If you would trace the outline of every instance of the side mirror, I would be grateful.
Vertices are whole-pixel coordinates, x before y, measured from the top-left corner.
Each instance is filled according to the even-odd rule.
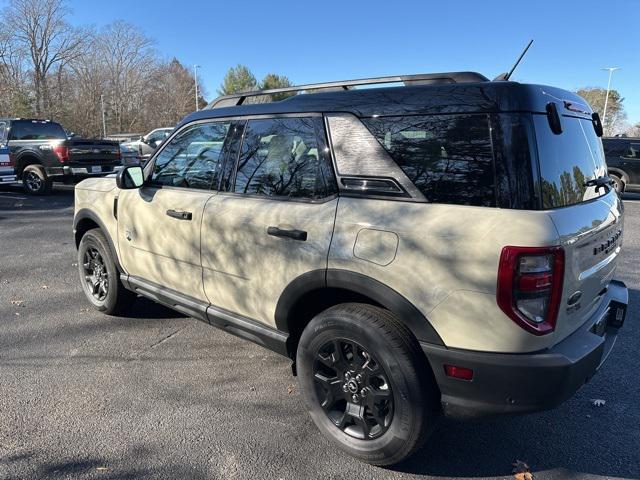
[[[145,136],[140,136],[139,141],[143,143],[147,143],[147,140]]]
[[[118,174],[116,178],[116,184],[119,189],[133,189],[140,188],[144,183],[144,174],[143,170],[141,166],[129,166],[123,168]]]
[[[592,120],[595,132],[598,137],[602,137],[604,132],[603,131],[603,127],[599,114],[595,111],[592,115]]]

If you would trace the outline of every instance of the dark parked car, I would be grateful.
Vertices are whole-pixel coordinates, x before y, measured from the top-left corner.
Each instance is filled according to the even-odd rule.
[[[620,193],[627,191],[640,191],[640,138],[622,137],[615,137],[613,138],[603,138],[603,144],[609,175],[612,179],[616,190]]]
[[[24,119],[0,119],[0,151],[6,151],[7,156],[5,160],[0,159],[0,167],[8,173],[6,179],[22,181],[26,191],[31,194],[45,194],[49,192],[54,181],[69,183],[92,176],[103,176],[116,172],[121,163],[119,146],[117,142],[69,137],[60,124],[46,120]]]

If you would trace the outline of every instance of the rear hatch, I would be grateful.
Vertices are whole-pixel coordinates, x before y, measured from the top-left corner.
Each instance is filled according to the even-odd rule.
[[[69,150],[69,156],[68,165],[72,167],[103,166],[103,165],[110,166],[118,165],[120,162],[120,151],[119,144],[113,141],[75,138],[70,138],[65,144]]]
[[[608,175],[601,141],[596,134],[591,118],[562,115],[562,133],[554,134],[551,130],[547,115],[534,114],[534,121],[540,173],[543,208],[547,209],[558,231],[565,254],[565,272],[562,297],[556,325],[557,339],[561,339],[575,330],[594,314],[601,302],[609,284],[615,273],[622,243],[623,229],[623,210],[622,203],[612,188],[589,186],[589,181]]]

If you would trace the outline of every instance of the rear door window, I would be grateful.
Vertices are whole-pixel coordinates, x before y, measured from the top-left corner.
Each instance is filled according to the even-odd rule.
[[[412,116],[364,118],[363,122],[409,178],[425,196],[429,202],[479,206],[495,206],[495,189],[492,147],[488,115],[448,115],[446,116]]]
[[[6,122],[0,122],[0,145],[4,144],[6,141],[6,129],[7,125]]]
[[[276,197],[317,199],[332,195],[336,190],[335,182],[331,173],[322,120],[320,117],[307,117],[303,118],[279,118],[256,120],[249,120],[247,124],[237,169],[234,192],[238,193]]]
[[[11,126],[10,135],[10,140],[47,140],[66,139],[66,134],[63,128],[58,124],[54,122],[31,120],[18,120],[12,122]]]
[[[596,135],[591,120],[572,117],[562,117],[563,132],[557,136],[551,131],[546,115],[533,114],[540,169],[543,208],[553,208],[573,205],[605,194],[608,189],[600,188],[598,192],[594,186],[587,187],[586,183],[590,180],[606,175],[606,165],[601,141]]]

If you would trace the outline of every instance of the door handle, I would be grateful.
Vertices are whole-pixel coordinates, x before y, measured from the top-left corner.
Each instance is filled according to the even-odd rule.
[[[192,220],[192,214],[191,212],[172,210],[174,209],[170,209],[166,211],[166,215],[181,220],[185,220],[189,221]]]
[[[306,241],[307,237],[307,232],[305,231],[294,229],[283,229],[273,226],[269,226],[267,230],[268,235],[279,237],[283,237],[301,241]]]

